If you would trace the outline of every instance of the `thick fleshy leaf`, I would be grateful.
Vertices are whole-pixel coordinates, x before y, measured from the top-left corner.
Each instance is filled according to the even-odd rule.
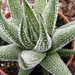
[[[65,25],[57,29],[53,35],[52,39],[53,43],[52,46],[51,51],[55,51],[60,49],[73,40],[75,36],[75,22],[74,20],[73,22],[66,24],[70,26],[65,26]]]
[[[14,44],[10,44],[12,45],[0,46],[0,60],[4,61],[9,60],[18,60],[18,56],[21,51],[22,51],[21,48],[18,47]]]
[[[16,43],[17,45],[21,45],[19,41],[18,35],[18,31],[16,26],[14,26],[14,24],[10,22],[2,15],[1,10],[0,8],[0,29],[3,34],[12,42]]]
[[[29,75],[32,70],[33,69],[28,70],[24,70],[20,68],[18,75]]]
[[[48,32],[52,37],[52,33],[53,33],[56,22],[58,10],[57,11],[58,7],[58,1],[60,0],[49,0],[49,1],[46,6],[42,14],[44,18],[46,24],[47,26]]]
[[[9,43],[11,43],[10,38],[9,40],[0,28],[0,37],[4,40]],[[1,13],[1,8],[2,0],[0,0],[0,11]]]
[[[12,43],[9,38],[6,38],[8,37],[4,34],[3,30],[2,32],[0,28],[0,37],[5,41],[8,43]]]
[[[19,0],[8,0],[9,5],[11,13],[13,23],[17,26],[21,23],[20,22],[22,19],[24,17],[22,8],[18,1]]]
[[[44,52],[50,49],[52,44],[51,38],[48,33],[46,28],[43,22],[43,18],[41,17],[40,30],[40,34],[39,39],[36,44],[36,45],[33,50],[39,52]]]
[[[33,26],[34,29],[38,36],[39,30],[39,23],[37,19],[36,15],[33,11],[31,7],[29,5],[27,1],[28,0],[23,0],[24,7],[24,11],[26,18],[27,16],[30,22],[31,26]]]
[[[46,55],[46,53],[40,53],[32,51],[22,51],[21,56],[19,56],[19,66],[23,69],[25,70],[30,69],[34,67],[41,62]]]
[[[27,27],[24,27],[25,22],[24,21],[26,20],[23,19],[21,24],[19,28],[19,39],[20,41],[26,49],[31,50],[29,49],[33,49],[34,45],[31,41],[29,37],[28,36],[27,31]]]
[[[41,14],[43,12],[43,8],[44,9],[47,2],[47,0],[35,0],[35,3],[34,10],[38,17],[39,13]]]
[[[31,24],[28,18],[26,18],[27,25],[27,29],[29,34],[27,35],[29,36],[31,41],[32,41],[35,45],[38,39],[38,36],[35,31],[33,26]]]
[[[61,56],[69,56],[75,54],[75,50],[71,49],[61,49],[56,52]]]
[[[55,75],[72,75],[64,63],[56,52],[52,54],[46,56],[42,62],[40,63],[42,67],[44,67],[46,70]]]

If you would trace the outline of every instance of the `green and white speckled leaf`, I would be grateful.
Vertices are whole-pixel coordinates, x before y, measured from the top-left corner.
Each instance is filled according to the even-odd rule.
[[[24,12],[26,17],[29,19],[31,26],[33,26],[34,29],[38,36],[39,32],[39,23],[37,19],[36,15],[33,11],[31,7],[29,5],[27,1],[28,0],[23,0],[24,8]]]
[[[21,43],[22,43],[25,48],[26,49],[30,50],[33,49],[34,45],[31,41],[29,37],[28,36],[27,31],[27,27],[24,27],[25,21],[24,23],[25,20],[23,18],[21,25],[19,27],[19,39]]]
[[[46,70],[55,75],[72,75],[66,66],[57,53],[52,53],[54,54],[47,55],[44,59],[40,64],[40,65],[46,69]]]
[[[2,30],[0,28],[0,37],[4,40],[9,43],[11,43],[10,39],[7,37],[6,36]],[[1,11],[1,6],[2,0],[0,2],[0,13]]]
[[[48,33],[52,36],[54,29],[56,23],[58,10],[57,11],[58,7],[58,1],[60,0],[49,0],[49,1],[46,6],[42,14],[46,23],[48,31]]]
[[[28,70],[24,70],[20,68],[18,75],[29,75],[32,70],[33,69]]]
[[[75,50],[71,49],[61,49],[56,52],[61,56],[69,56],[75,54]]]
[[[21,52],[21,48],[17,47],[15,44],[10,44],[12,45],[0,46],[0,60],[5,61],[10,60],[8,61],[13,60],[18,60],[18,54]]]
[[[0,37],[5,41],[8,43],[12,43],[9,38],[6,38],[8,37],[4,34],[3,30],[2,32],[0,28]]]
[[[8,0],[9,5],[11,13],[13,23],[17,26],[19,26],[20,22],[22,19],[24,17],[22,8],[18,1],[19,0]]]
[[[45,26],[44,27],[43,18],[41,18],[40,29],[40,34],[39,39],[36,44],[33,50],[39,52],[44,52],[50,49],[52,44],[51,38],[48,33]]]
[[[23,69],[25,70],[30,69],[34,67],[41,62],[46,55],[46,53],[40,53],[32,51],[22,51],[21,56],[19,58],[19,66]]]
[[[10,39],[10,41],[16,43],[17,45],[21,45],[19,41],[17,28],[13,25],[15,24],[13,24],[7,21],[9,20],[5,19],[5,18],[2,14],[0,9],[0,27],[1,31],[5,34],[8,39]]]
[[[28,18],[26,18],[27,25],[28,33],[29,33],[28,36],[29,36],[31,41],[32,41],[35,45],[38,39],[38,36],[35,31],[33,26],[31,24]]]
[[[47,2],[47,0],[35,0],[35,3],[34,10],[38,17],[39,13],[41,14],[43,12],[43,8],[44,9]]]
[[[66,24],[70,26],[65,26],[65,25],[57,29],[53,35],[52,40],[53,44],[52,45],[51,51],[55,51],[60,49],[73,40],[75,36],[75,22],[74,20],[73,22]]]

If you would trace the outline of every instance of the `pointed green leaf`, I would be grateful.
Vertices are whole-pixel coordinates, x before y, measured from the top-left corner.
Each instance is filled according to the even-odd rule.
[[[32,51],[22,51],[21,56],[19,58],[19,66],[23,69],[25,70],[30,69],[34,67],[41,62],[46,55],[46,53],[40,53]]]
[[[34,45],[31,41],[29,37],[28,36],[27,31],[27,27],[24,27],[25,21],[24,23],[24,19],[23,18],[21,25],[19,27],[19,39],[20,41],[26,49],[31,50],[29,49],[33,49]]]
[[[8,0],[9,5],[12,16],[11,14],[12,18],[12,20],[15,25],[17,26],[21,23],[20,22],[22,19],[24,17],[22,8],[18,1],[19,0]]]
[[[20,68],[18,75],[29,75],[32,70],[33,69],[28,70],[24,70]]]
[[[4,34],[3,30],[2,32],[0,28],[0,37],[5,41],[8,43],[12,43],[9,38],[6,38],[8,37]]]
[[[56,52],[61,56],[69,56],[75,54],[75,50],[71,49],[61,49]]]
[[[53,33],[56,22],[58,10],[57,11],[58,7],[58,0],[49,0],[49,1],[46,6],[42,14],[44,18],[46,24],[47,26],[48,32],[52,37],[52,33]]]
[[[39,15],[39,12],[41,14],[42,13],[45,6],[47,2],[47,0],[35,0],[35,3],[34,10],[37,15]]]
[[[4,40],[9,43],[11,43],[10,39],[7,37],[6,36],[0,28],[0,37]],[[0,14],[1,12],[1,8],[2,0],[0,0]]]
[[[44,52],[50,49],[52,44],[51,39],[51,38],[48,33],[46,28],[43,22],[43,18],[41,18],[40,30],[40,34],[39,39],[36,44],[36,45],[33,50],[39,52]]]
[[[19,41],[18,35],[18,31],[16,26],[14,26],[14,24],[10,22],[2,15],[1,10],[0,11],[0,29],[2,32],[2,34],[3,32],[5,36],[12,42],[16,43],[17,45],[21,45]]]
[[[39,32],[39,23],[37,19],[36,15],[33,11],[32,8],[31,8],[26,0],[23,0],[24,8],[24,10],[25,16],[29,18],[30,23],[33,27],[36,33],[38,34]]]
[[[74,20],[73,22],[66,24],[70,26],[63,26],[57,29],[53,35],[52,39],[53,43],[52,46],[51,51],[55,51],[60,49],[73,40],[75,36],[75,21]]]
[[[40,63],[42,67],[43,67],[48,71],[54,75],[72,75],[66,66],[57,53],[52,53],[54,54],[47,55],[41,63]]]
[[[28,18],[26,18],[27,26],[28,31],[30,39],[35,45],[37,41],[38,40],[38,36],[35,31],[33,26],[31,24]]]
[[[0,46],[0,60],[4,61],[9,60],[18,60],[18,55],[21,51],[21,48],[18,47],[14,44],[10,44],[12,45]]]

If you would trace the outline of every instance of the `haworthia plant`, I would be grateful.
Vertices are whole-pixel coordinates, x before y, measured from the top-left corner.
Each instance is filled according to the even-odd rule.
[[[33,10],[27,1],[28,0],[22,0],[23,2],[23,6],[20,5],[18,1],[19,0],[8,0],[9,7],[11,12],[12,22],[9,22],[3,15],[1,11],[1,5],[2,1],[0,0],[0,37],[4,40],[9,43],[9,45],[1,46],[0,47],[0,60],[7,61],[7,60],[18,61],[20,68],[18,75],[29,75],[29,73],[33,70],[36,65],[40,64],[42,66],[42,70],[41,70],[44,75],[49,75],[49,72],[55,75],[72,75],[62,60],[60,56],[65,55],[63,56],[68,56],[74,54],[75,54],[75,51],[71,49],[63,49],[63,47],[75,38],[75,21],[72,22],[60,27],[55,29],[56,22],[58,13],[58,4],[59,0],[48,0],[48,3],[47,0],[35,0],[35,5]]]

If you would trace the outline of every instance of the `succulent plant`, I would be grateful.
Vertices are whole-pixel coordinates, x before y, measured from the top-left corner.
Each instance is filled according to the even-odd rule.
[[[14,61],[18,61],[20,68],[18,75],[27,75],[33,70],[36,65],[40,64],[44,69],[45,73],[48,72],[52,73],[54,75],[72,75],[62,60],[60,56],[60,55],[64,55],[69,56],[67,55],[75,54],[75,51],[73,51],[69,49],[63,49],[63,47],[74,39],[75,35],[75,21],[69,23],[58,28],[55,28],[56,23],[57,19],[58,11],[58,0],[49,0],[47,3],[47,0],[35,0],[35,5],[33,10],[26,0],[23,0],[23,6],[20,5],[18,1],[19,0],[8,0],[8,3],[10,8],[12,20],[12,22],[9,22],[3,15],[1,11],[1,3],[2,1],[0,0],[0,37],[4,40],[10,44],[4,46],[0,46],[0,60],[5,61],[9,61],[7,60]]]

